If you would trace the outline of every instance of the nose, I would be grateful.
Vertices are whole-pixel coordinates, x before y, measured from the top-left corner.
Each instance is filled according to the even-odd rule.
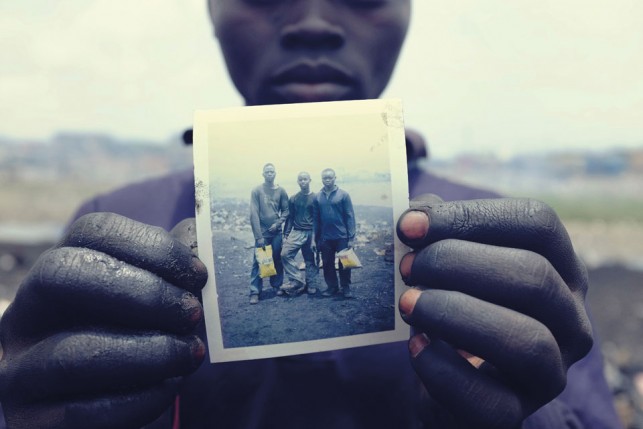
[[[281,31],[281,46],[288,49],[334,50],[343,46],[345,39],[344,31],[337,21],[342,11],[336,10],[335,2],[327,0],[297,0],[292,6],[287,20]]]

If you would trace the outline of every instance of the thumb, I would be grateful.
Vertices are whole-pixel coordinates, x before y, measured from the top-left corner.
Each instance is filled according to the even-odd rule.
[[[171,236],[181,243],[190,248],[194,256],[198,256],[198,247],[196,229],[196,223],[195,218],[186,218],[177,224],[170,232]]]

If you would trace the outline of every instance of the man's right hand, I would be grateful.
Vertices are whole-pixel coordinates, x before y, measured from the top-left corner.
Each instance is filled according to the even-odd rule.
[[[181,222],[171,233],[111,213],[97,213],[84,216],[74,223],[58,245],[41,256],[23,282],[13,303],[4,314],[0,327],[0,338],[4,351],[0,366],[0,394],[8,425],[13,428],[85,428],[137,428],[153,420],[172,404],[181,377],[195,371],[205,356],[205,345],[195,334],[195,328],[202,321],[203,309],[196,296],[207,280],[207,269],[191,250],[196,248],[194,219]]]
[[[266,245],[264,237],[256,240],[256,247],[258,248],[262,248],[264,251]]]

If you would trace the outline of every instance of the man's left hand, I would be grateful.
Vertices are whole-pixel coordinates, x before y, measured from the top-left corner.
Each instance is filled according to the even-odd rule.
[[[398,235],[403,242],[415,250],[401,258],[400,271],[407,284],[416,287],[405,292],[400,299],[399,306],[404,320],[415,328],[409,346],[413,366],[440,410],[438,414],[451,416],[443,427],[470,427],[517,428],[525,418],[558,395],[565,387],[567,368],[588,353],[592,344],[591,327],[584,305],[587,283],[586,269],[574,253],[568,234],[553,210],[542,202],[524,199],[496,199],[453,202],[414,201],[398,222]]]
[[[278,228],[279,227],[275,224],[271,225],[268,229],[268,233],[269,232],[272,234],[276,232],[277,232]]]

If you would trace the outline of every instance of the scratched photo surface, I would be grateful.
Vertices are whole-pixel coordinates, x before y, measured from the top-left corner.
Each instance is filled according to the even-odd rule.
[[[309,105],[252,107],[198,112],[195,121],[195,164],[198,213],[199,254],[209,267],[210,281],[203,294],[211,361],[222,361],[295,354],[393,341],[406,338],[408,330],[399,317],[395,302],[403,287],[395,266],[401,246],[394,235],[395,220],[408,204],[405,169],[406,164],[402,114],[399,101],[372,100],[364,102],[314,103]],[[297,180],[301,173],[308,173],[311,191],[317,195],[323,187],[321,176],[325,169],[334,169],[336,186],[350,197],[354,219],[353,247],[362,265],[351,270],[349,299],[340,293],[325,298],[321,293],[327,288],[320,256],[315,254],[315,276],[306,265],[300,250],[294,260],[302,279],[311,275],[310,288],[317,289],[316,293],[277,294],[279,285],[289,285],[289,276],[284,272],[283,281],[272,278],[263,279],[258,304],[249,304],[252,266],[256,243],[251,224],[251,191],[264,183],[263,168],[272,163],[276,175],[273,186],[287,199],[301,191]]]

